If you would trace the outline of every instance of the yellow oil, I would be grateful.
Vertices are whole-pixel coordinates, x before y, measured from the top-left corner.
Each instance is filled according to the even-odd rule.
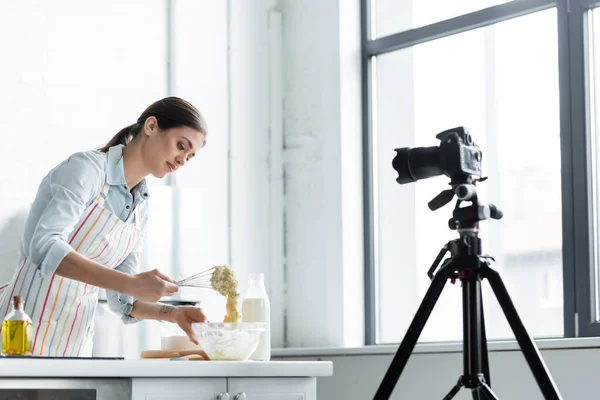
[[[2,355],[31,355],[32,329],[31,322],[19,320],[6,320],[2,322]]]

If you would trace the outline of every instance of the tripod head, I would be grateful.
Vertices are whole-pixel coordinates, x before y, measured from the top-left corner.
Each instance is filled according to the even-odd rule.
[[[444,245],[427,273],[430,279],[433,279],[435,272],[446,253],[450,252],[451,258],[446,261],[448,262],[457,257],[462,257],[481,254],[481,240],[478,236],[479,228],[479,222],[488,219],[502,219],[503,213],[499,208],[492,204],[480,204],[477,194],[476,183],[488,179],[470,176],[465,178],[463,182],[454,180],[450,184],[453,188],[443,191],[428,203],[429,208],[433,211],[449,203],[456,194],[457,201],[448,225],[450,229],[458,231],[460,237],[450,241]],[[461,203],[471,201],[471,204],[465,207],[460,207]]]
[[[480,178],[475,176],[467,176],[463,179],[453,179],[450,184],[452,188],[443,191],[434,198],[428,203],[428,207],[433,211],[438,209],[449,203],[456,194],[457,202],[453,211],[453,216],[449,219],[448,223],[449,229],[460,231],[477,229],[479,221],[490,219],[501,219],[503,215],[502,211],[498,207],[493,204],[480,204],[477,194],[476,183],[486,181],[487,177]],[[471,205],[464,207],[459,207],[465,201],[470,201]]]

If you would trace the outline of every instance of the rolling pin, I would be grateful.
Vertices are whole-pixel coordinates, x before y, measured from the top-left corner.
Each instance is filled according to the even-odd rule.
[[[160,358],[167,358],[180,357],[181,355],[178,351],[172,350],[146,350],[141,353],[141,358],[145,359],[146,358],[153,358],[151,359]]]
[[[172,358],[189,357],[194,356],[198,356],[206,360],[210,360],[206,354],[203,350],[181,350],[146,350],[141,353],[141,358],[144,359]],[[187,358],[190,359],[198,359],[198,357]]]

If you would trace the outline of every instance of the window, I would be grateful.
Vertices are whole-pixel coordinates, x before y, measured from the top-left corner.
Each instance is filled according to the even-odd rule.
[[[365,172],[366,270],[366,344],[398,343],[404,336],[431,282],[426,273],[443,245],[459,236],[446,226],[455,202],[431,212],[426,203],[448,187],[449,178],[441,176],[399,186],[391,164],[397,148],[439,146],[435,134],[457,126],[466,126],[483,152],[483,175],[490,179],[477,185],[481,200],[497,205],[504,211],[503,219],[480,222],[484,251],[495,257],[498,270],[529,333],[536,338],[600,335],[600,174],[599,105],[600,58],[597,51],[600,30],[597,0],[546,1],[542,0],[434,2],[362,0],[370,13],[363,15],[363,47],[364,129],[368,155]],[[462,292],[448,283],[419,339],[425,342],[462,340]],[[483,282],[483,298],[488,339],[501,339],[514,337],[487,281]]]
[[[560,154],[556,11],[552,9],[531,15],[378,56],[374,62],[376,95],[374,132],[377,152],[377,174],[374,178],[377,229],[379,304],[377,324],[380,342],[399,342],[431,282],[425,273],[443,245],[458,236],[446,226],[453,204],[433,212],[427,208],[427,202],[448,186],[449,178],[442,176],[403,186],[397,184],[391,163],[394,147],[437,146],[436,133],[463,124],[483,151],[483,170],[489,180],[478,185],[478,192],[484,199],[499,206],[504,212],[504,219],[481,222],[483,244],[498,263],[495,268],[499,270],[526,325],[534,336],[554,336],[563,334],[563,304],[541,307],[536,301],[534,287],[540,272],[552,273],[561,284],[561,247]],[[421,337],[422,341],[457,340],[462,338],[461,289],[447,285]],[[493,294],[484,290],[488,338],[506,338],[512,335]],[[537,322],[541,315],[546,322],[542,325]],[[536,48],[535,56],[529,49]]]
[[[51,3],[3,2],[0,8],[0,43],[5,54],[11,54],[0,65],[0,80],[3,95],[0,101],[4,117],[0,119],[0,131],[13,133],[0,148],[0,158],[9,160],[18,159],[20,167],[1,179],[15,182],[34,182],[33,192],[45,174],[60,160],[75,152],[102,146],[122,128],[135,122],[134,118],[150,103],[165,94],[166,62],[155,62],[143,64],[144,73],[140,75],[141,61],[151,53],[156,60],[164,60],[166,46],[164,0],[120,2],[96,2],[89,4],[71,0],[59,0]],[[19,140],[19,135],[29,135],[36,145],[24,146]]]
[[[600,321],[600,259],[599,255],[600,245],[600,235],[598,230],[600,226],[599,201],[600,189],[600,141],[598,135],[600,131],[599,113],[600,109],[598,93],[600,95],[600,55],[597,47],[600,42],[600,9],[593,9],[588,13],[590,34],[588,35],[589,41],[588,47],[589,55],[589,65],[588,69],[589,83],[589,107],[588,111],[590,132],[590,143],[592,159],[593,208],[594,222],[593,228],[594,246],[594,256],[595,264],[593,279],[594,288],[593,292],[595,298],[593,312],[594,321]]]
[[[0,282],[6,282],[11,278],[17,255],[17,249],[24,223],[40,182],[52,167],[73,153],[102,146],[122,128],[135,122],[136,118],[149,103],[165,95],[166,63],[160,61],[141,63],[151,53],[153,60],[165,60],[164,0],[81,2],[73,0],[61,0],[50,2],[0,2],[0,46],[4,55],[0,67],[0,130],[2,137],[0,157],[8,167],[0,170],[0,242],[0,255],[7,265],[0,273]]]
[[[562,308],[562,274],[560,274],[560,269],[554,268],[539,268],[535,277],[536,287],[535,295],[536,303],[536,308],[542,309],[545,308]]]
[[[0,253],[0,257],[9,254],[7,265],[15,264],[19,235],[40,181],[49,170],[72,153],[102,146],[122,128],[131,124],[152,102],[171,94],[188,100],[202,111],[215,135],[210,138],[210,151],[200,153],[190,165],[177,172],[177,180],[146,177],[150,188],[150,213],[141,269],[157,268],[176,279],[191,275],[207,260],[228,260],[228,136],[222,133],[228,131],[227,54],[227,4],[188,1],[150,0],[83,2],[72,0],[57,0],[51,4],[36,2],[0,2],[0,46],[8,56],[0,64],[0,131],[3,139],[0,154],[6,165],[19,165],[0,172]],[[177,299],[211,298],[197,291],[181,289]],[[12,267],[0,272],[0,282],[8,281],[12,275]],[[222,296],[216,295],[212,297],[222,301]]]
[[[471,12],[481,10],[487,7],[511,1],[512,0],[461,0],[457,1],[439,0],[374,0],[374,24],[376,31],[374,36],[379,37],[385,36],[407,30],[420,27],[465,14]]]

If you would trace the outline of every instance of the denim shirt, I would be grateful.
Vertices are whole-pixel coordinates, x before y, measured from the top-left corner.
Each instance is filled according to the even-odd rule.
[[[123,161],[123,145],[112,146],[106,153],[95,150],[75,153],[50,171],[42,181],[30,210],[21,242],[19,252],[22,259],[29,258],[31,262],[37,266],[42,276],[49,277],[55,272],[63,258],[74,249],[67,243],[67,239],[87,207],[95,200],[105,181],[110,186],[104,207],[113,213],[126,223],[135,224],[135,209],[149,198],[146,183],[144,179],[130,191],[127,186],[124,174]],[[140,320],[129,316],[135,300],[131,297],[110,290],[106,290],[109,309],[114,313],[121,316],[121,320],[126,324],[133,323]],[[140,240],[130,254],[116,269],[127,274],[136,274],[140,260],[143,240]],[[148,207],[142,207],[140,220],[142,235],[145,230]]]

